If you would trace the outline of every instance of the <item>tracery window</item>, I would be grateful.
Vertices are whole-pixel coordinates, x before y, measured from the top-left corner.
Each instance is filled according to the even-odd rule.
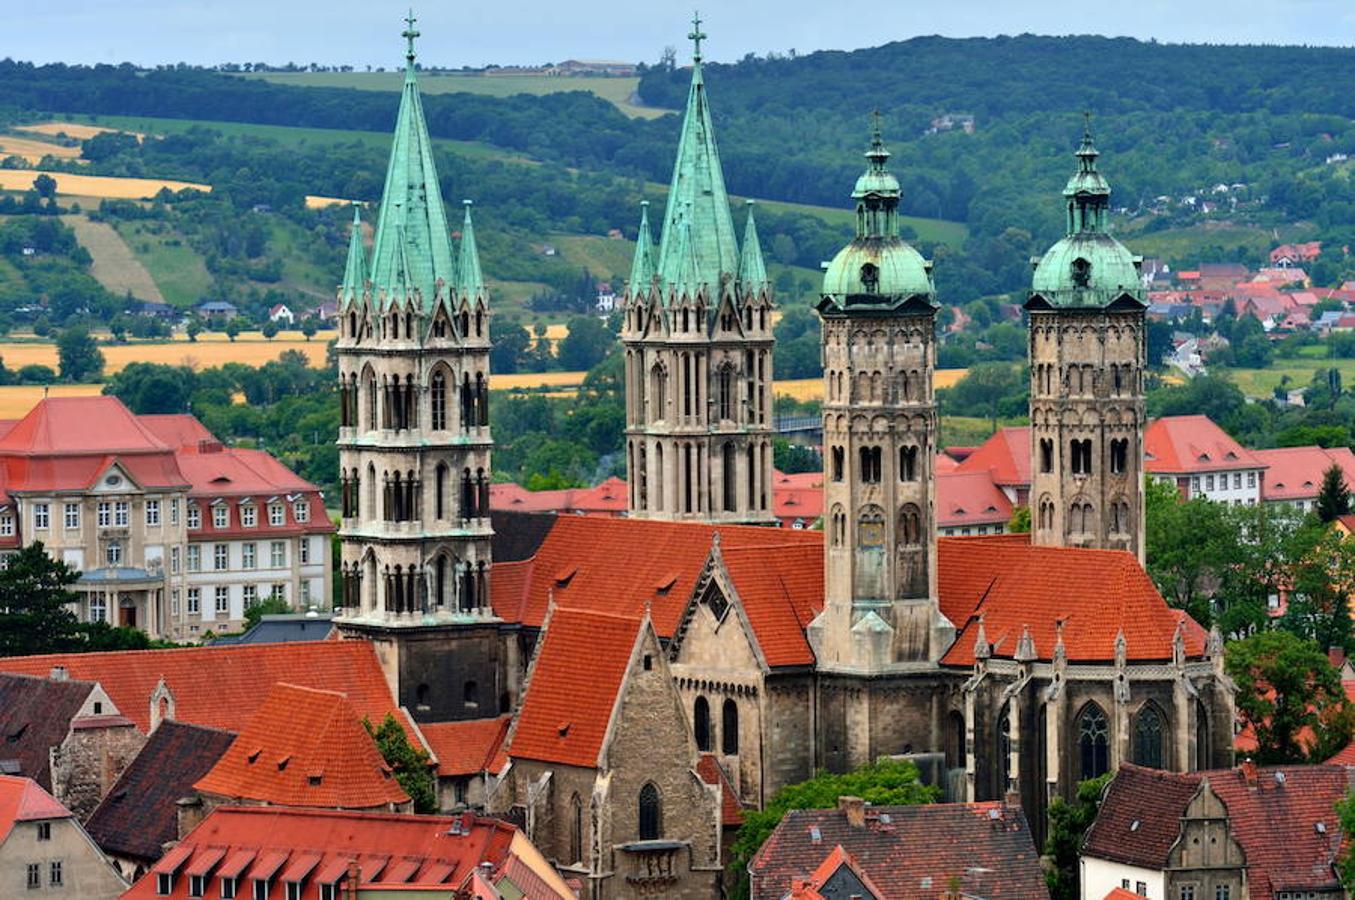
[[[1105,774],[1109,768],[1108,749],[1109,745],[1108,722],[1105,714],[1099,706],[1090,702],[1083,710],[1078,718],[1079,749],[1081,768],[1080,780],[1087,780]]]

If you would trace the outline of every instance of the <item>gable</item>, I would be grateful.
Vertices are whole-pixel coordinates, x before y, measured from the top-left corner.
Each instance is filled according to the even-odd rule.
[[[697,586],[671,645],[672,659],[676,665],[697,668],[715,668],[759,673],[766,668],[737,597],[731,590],[722,567],[712,559]]]

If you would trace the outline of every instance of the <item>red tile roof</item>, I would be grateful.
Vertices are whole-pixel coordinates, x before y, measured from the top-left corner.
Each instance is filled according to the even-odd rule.
[[[1104,900],[1142,900],[1142,895],[1136,894],[1122,887],[1118,887],[1113,889],[1105,896]]]
[[[1186,807],[1205,778],[1227,808],[1231,833],[1243,849],[1253,895],[1269,898],[1273,891],[1333,890],[1340,888],[1332,867],[1342,838],[1334,806],[1350,789],[1350,776],[1344,767],[1332,765],[1292,766],[1257,769],[1254,783],[1249,784],[1243,768],[1177,773],[1167,773],[1123,764],[1112,781],[1084,845],[1084,854],[1153,869],[1164,869]]]
[[[957,471],[966,473],[991,472],[993,482],[1000,486],[1028,487],[1032,482],[1031,463],[1030,430],[1028,426],[1002,427],[965,458],[957,467]]]
[[[727,827],[737,827],[743,824],[743,807],[724,771],[713,753],[702,753],[699,757],[696,772],[705,783],[719,787],[721,792],[721,824]]]
[[[1238,469],[1260,469],[1266,466],[1255,453],[1243,447],[1207,417],[1202,415],[1161,417],[1151,422],[1144,435],[1145,463],[1147,471],[1160,474],[1186,474]]]
[[[619,516],[624,515],[628,507],[627,482],[613,475],[594,487],[536,491],[530,491],[514,483],[499,483],[490,485],[490,501],[492,509],[530,512],[550,512],[595,514]]]
[[[782,900],[796,881],[808,881],[839,845],[884,897],[931,900],[941,895],[952,878],[958,878],[963,891],[992,900],[1048,898],[1039,856],[1022,810],[996,802],[867,808],[865,825],[853,828],[840,810],[793,810],[786,815],[755,856],[751,865],[751,900]]]
[[[591,768],[598,765],[606,734],[620,697],[620,690],[641,636],[643,619],[563,607],[554,608],[529,671],[527,688],[510,741],[509,756]]]
[[[1342,469],[1347,487],[1355,487],[1355,455],[1348,447],[1328,448],[1307,446],[1303,447],[1280,448],[1255,451],[1255,456],[1268,468],[1262,485],[1262,499],[1268,501],[1314,500],[1319,494],[1324,474],[1334,463]]]
[[[938,541],[938,588],[941,610],[958,629],[957,639],[943,659],[943,664],[969,666],[974,662],[974,648],[981,622],[994,657],[1012,658],[1024,630],[1029,629],[1038,659],[1052,659],[1058,635],[1057,623],[1062,620],[1065,651],[1070,662],[1112,661],[1118,632],[1124,631],[1129,661],[1171,660],[1174,634],[1181,623],[1187,657],[1202,656],[1208,638],[1205,631],[1182,613],[1169,608],[1135,558],[1125,551],[1030,546],[1024,535],[993,538],[943,538]]]
[[[381,757],[376,744],[347,700],[340,693],[275,683],[230,748],[194,786],[199,791],[221,797],[263,802],[278,805],[351,809],[377,809],[410,801]]]
[[[124,900],[157,898],[156,871],[177,872],[170,897],[187,899],[191,883],[182,875],[200,859],[226,851],[207,872],[212,881],[226,868],[248,879],[271,869],[276,877],[301,877],[303,900],[318,899],[320,882],[345,876],[349,861],[358,860],[362,866],[361,882],[382,881],[403,861],[415,864],[410,884],[442,884],[452,891],[468,883],[482,861],[497,869],[513,856],[512,843],[517,831],[511,824],[468,814],[457,817],[364,813],[265,807],[219,807],[210,815],[123,896]],[[381,884],[383,888],[399,890],[399,885]]]
[[[139,422],[162,442],[173,449],[188,448],[198,448],[205,442],[209,444],[221,442],[192,414],[144,414],[137,416]]]
[[[773,479],[773,515],[785,526],[792,526],[797,520],[807,525],[820,518],[823,513],[823,476],[821,472],[796,473],[790,474],[775,472]]]
[[[464,776],[482,773],[498,774],[506,762],[504,743],[512,718],[511,714],[494,718],[438,723],[420,723],[419,728],[437,762],[438,776]]]
[[[805,629],[823,607],[823,553],[821,540],[775,546],[733,547],[721,552],[725,567],[767,665],[772,667],[812,665],[815,659],[805,635]]]
[[[390,712],[402,719],[371,644],[366,641],[320,641],[291,643],[193,647],[172,649],[63,654],[0,658],[0,670],[45,676],[53,666],[64,666],[72,679],[98,681],[119,709],[144,732],[149,731],[151,696],[162,678],[174,697],[176,720],[237,732],[241,731],[275,683],[285,682],[327,690],[339,685],[356,713],[378,723]]]
[[[0,845],[7,838],[14,825],[18,822],[46,819],[69,818],[72,814],[34,781],[30,778],[0,775]]]
[[[935,477],[937,527],[944,528],[1007,523],[1012,517],[1012,504],[1003,490],[996,484],[990,471],[954,471]]]
[[[193,786],[217,761],[235,738],[233,733],[166,720],[159,725],[95,810],[86,824],[86,830],[105,853],[149,862],[160,858],[163,845],[178,838],[178,801],[193,794]]]

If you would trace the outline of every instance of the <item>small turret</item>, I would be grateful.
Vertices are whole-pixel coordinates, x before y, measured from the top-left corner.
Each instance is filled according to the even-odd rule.
[[[641,201],[641,218],[629,283],[629,288],[632,294],[638,296],[647,292],[654,276],[653,247],[651,230],[648,217],[648,201]]]
[[[345,304],[363,299],[367,275],[367,261],[362,236],[360,207],[354,203],[348,255],[344,277],[340,290],[340,303]]]
[[[472,300],[483,291],[485,284],[478,253],[478,249],[473,229],[471,210],[472,201],[464,200],[464,216],[461,234],[459,260],[457,268],[457,288],[459,293]]]
[[[755,292],[763,285],[767,283],[767,273],[758,235],[754,214],[754,201],[748,199],[747,204],[748,212],[738,274],[738,278],[745,291],[751,293]]]

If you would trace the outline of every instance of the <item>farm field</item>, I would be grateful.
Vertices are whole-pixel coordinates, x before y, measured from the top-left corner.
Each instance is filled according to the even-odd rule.
[[[166,188],[175,192],[186,189],[210,192],[211,186],[195,183],[161,179],[126,178],[28,170],[10,170],[0,169],[0,189],[7,190],[25,191],[32,187],[33,181],[38,175],[46,174],[55,179],[57,194],[119,199],[143,199],[152,197],[162,189]]]
[[[675,111],[638,105],[633,102],[639,78],[633,77],[514,75],[444,74],[421,73],[419,77],[419,89],[426,94],[465,92],[495,97],[505,97],[517,94],[541,95],[579,91],[590,93],[610,102],[625,114],[635,118],[655,118]],[[396,70],[387,72],[265,72],[248,76],[280,84],[397,92],[403,84],[404,72]]]
[[[1263,369],[1246,368],[1210,369],[1212,373],[1227,375],[1249,398],[1268,399],[1273,396],[1273,389],[1279,385],[1284,376],[1288,376],[1290,380],[1289,386],[1293,388],[1305,387],[1309,384],[1315,371],[1335,368],[1339,370],[1344,383],[1349,384],[1355,377],[1355,359],[1320,359],[1306,360],[1286,358],[1275,360],[1270,367]]]
[[[15,156],[22,158],[31,164],[38,164],[44,156],[50,156],[65,160],[79,158],[80,148],[75,146],[65,146],[47,141],[4,134],[0,134],[0,158]]]
[[[1241,246],[1254,253],[1266,252],[1278,242],[1306,240],[1316,231],[1315,227],[1307,223],[1295,223],[1282,226],[1275,232],[1265,228],[1235,225],[1231,223],[1207,223],[1151,233],[1137,233],[1127,231],[1119,236],[1138,254],[1170,260],[1194,261],[1205,247],[1216,246],[1230,250]]]
[[[196,343],[180,340],[155,343],[104,344],[99,347],[105,358],[105,374],[115,374],[132,362],[146,362],[170,365],[188,365],[196,369],[208,368],[234,362],[256,367],[277,359],[285,350],[301,351],[315,368],[325,365],[326,343],[335,333],[320,333],[309,343],[298,332],[283,332],[273,341],[266,340],[258,332],[243,332],[236,342],[231,343],[224,334],[203,333]],[[58,366],[58,356],[55,344],[39,342],[11,342],[0,343],[0,358],[9,369],[17,369],[27,365],[45,365],[55,370]]]
[[[198,302],[211,286],[211,276],[202,257],[175,232],[157,232],[152,230],[152,223],[137,221],[116,221],[111,223],[142,267],[146,270],[166,302],[184,308]],[[91,247],[91,254],[98,255]]]
[[[915,231],[920,241],[946,244],[953,247],[960,247],[968,237],[968,227],[961,222],[939,219],[904,216],[899,216],[899,222]],[[793,212],[816,216],[832,224],[838,224],[855,227],[855,212],[845,204],[841,208],[759,199],[755,198],[757,206],[779,213]]]
[[[85,140],[107,132],[125,130],[125,129],[62,121],[49,122],[18,126],[15,130],[51,136],[65,135],[78,140]],[[144,139],[145,135],[137,132],[131,132],[139,139]]]
[[[149,272],[114,228],[105,222],[93,222],[85,215],[63,216],[63,221],[74,230],[77,240],[93,257],[91,273],[108,291],[121,295],[128,293],[144,301],[164,302],[164,297]]]

